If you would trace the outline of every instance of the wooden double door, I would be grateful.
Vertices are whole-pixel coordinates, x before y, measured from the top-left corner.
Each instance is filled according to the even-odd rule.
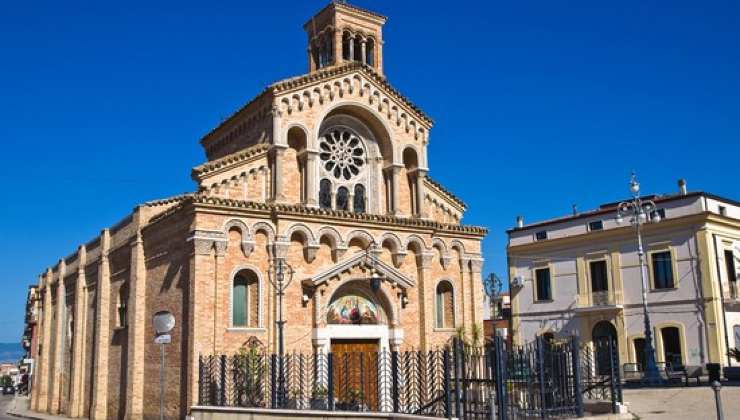
[[[333,357],[333,388],[337,409],[352,410],[363,410],[378,411],[378,376],[380,359],[379,350],[379,341],[375,339],[337,339],[331,341],[331,350]]]

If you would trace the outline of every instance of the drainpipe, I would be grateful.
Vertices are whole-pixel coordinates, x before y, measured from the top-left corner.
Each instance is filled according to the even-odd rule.
[[[718,277],[719,286],[721,298],[721,304],[723,320],[724,328],[724,336],[726,344],[726,348],[729,352],[729,340],[727,332],[727,321],[725,308],[724,303],[724,296],[723,287],[720,274],[721,273],[721,269],[718,257],[718,253],[717,240],[716,234],[712,234],[715,256],[715,260]],[[728,362],[728,366],[732,366],[732,359],[728,354],[724,354],[727,358]]]

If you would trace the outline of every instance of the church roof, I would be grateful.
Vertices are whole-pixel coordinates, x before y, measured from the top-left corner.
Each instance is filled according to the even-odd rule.
[[[416,114],[423,121],[431,126],[434,121],[409,99],[402,94],[389,83],[386,78],[380,75],[371,67],[361,63],[354,62],[342,65],[329,67],[310,73],[283,79],[275,82],[270,85],[259,94],[245,104],[200,139],[202,144],[221,128],[231,122],[242,112],[261,99],[268,95],[273,95],[294,89],[300,88],[308,84],[321,81],[350,73],[356,71],[360,71],[387,90],[390,95],[400,101]]]
[[[456,203],[461,206],[465,209],[467,206],[464,201],[455,195],[441,184],[432,178],[427,175],[426,180],[435,187],[445,194],[452,200]]]
[[[229,167],[236,163],[240,162],[259,155],[268,151],[271,144],[259,143],[217,159],[206,162],[193,168],[192,171],[193,176],[196,177],[215,171],[224,167]]]

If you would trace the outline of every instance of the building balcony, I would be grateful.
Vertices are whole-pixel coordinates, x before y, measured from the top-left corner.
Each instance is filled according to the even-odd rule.
[[[623,309],[623,301],[621,291],[613,291],[603,291],[595,292],[585,295],[577,294],[576,301],[576,306],[575,311],[580,312],[610,311]]]

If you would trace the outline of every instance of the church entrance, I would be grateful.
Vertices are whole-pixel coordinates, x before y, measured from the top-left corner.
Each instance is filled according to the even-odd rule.
[[[333,387],[334,395],[337,400],[337,408],[348,410],[368,410],[373,411],[377,410],[378,401],[379,341],[374,339],[331,339],[331,350],[333,357]]]

